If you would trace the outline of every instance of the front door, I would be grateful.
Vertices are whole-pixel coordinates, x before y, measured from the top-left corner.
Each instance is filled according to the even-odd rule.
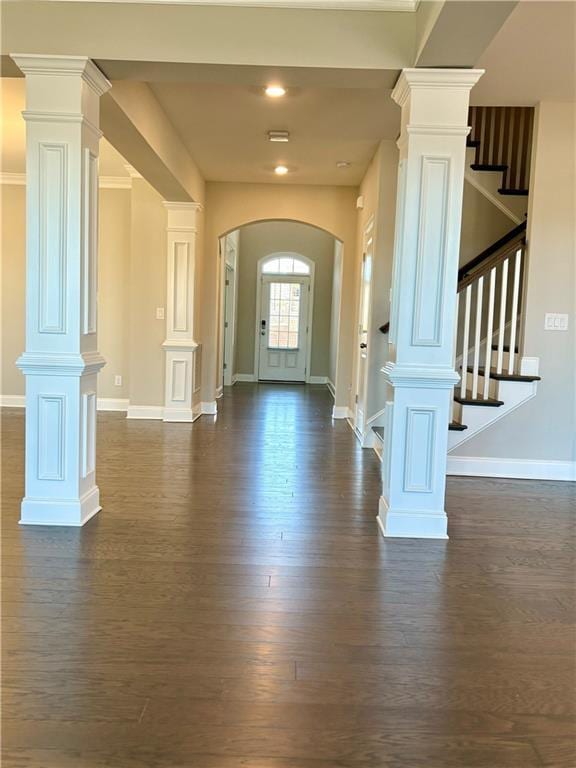
[[[309,277],[296,276],[262,275],[261,300],[259,327],[259,339],[260,343],[258,380],[305,382],[309,334],[308,331]]]

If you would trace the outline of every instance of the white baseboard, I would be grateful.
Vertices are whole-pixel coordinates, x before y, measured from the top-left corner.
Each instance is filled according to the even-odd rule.
[[[15,408],[25,408],[25,395],[0,395],[0,407]]]
[[[164,406],[134,406],[130,405],[127,410],[127,419],[147,419],[162,420],[164,413]]]
[[[335,386],[333,382],[328,378],[326,382],[327,387],[331,394],[334,399],[335,397]]]
[[[324,376],[310,376],[308,380],[309,385],[310,384],[322,384],[326,385],[328,382],[328,377]]]
[[[238,376],[237,374],[233,374],[231,380],[231,386],[235,385],[238,380]]]
[[[332,412],[332,419],[348,419],[352,417],[352,414],[350,408],[346,406],[338,406],[334,405]]]
[[[576,462],[566,461],[531,460],[479,457],[449,456],[447,462],[447,475],[463,476],[496,477],[504,478],[567,481],[576,481]]]
[[[113,411],[126,412],[129,407],[129,399],[105,398],[97,398],[97,408],[101,411]],[[25,408],[25,395],[2,395],[0,398],[0,407]]]
[[[98,410],[105,411],[115,411],[126,412],[129,407],[129,399],[103,398],[97,398],[97,406]]]
[[[245,374],[237,373],[239,374],[235,374],[235,380],[238,382],[253,382],[257,380],[254,374]]]
[[[217,404],[215,400],[214,401],[204,402],[200,404],[201,413],[204,415],[217,415]]]
[[[224,390],[223,386],[221,386],[216,389],[216,399],[222,398]]]

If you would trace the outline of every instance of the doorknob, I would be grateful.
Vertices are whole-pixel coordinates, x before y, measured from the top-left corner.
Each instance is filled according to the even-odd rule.
[[[361,349],[365,349],[367,348],[367,344],[365,343],[360,343],[360,347]]]

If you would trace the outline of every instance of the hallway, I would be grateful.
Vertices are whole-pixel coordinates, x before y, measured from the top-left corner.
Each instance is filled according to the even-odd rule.
[[[448,481],[449,541],[383,540],[374,519],[381,488],[380,467],[374,451],[361,449],[346,421],[331,421],[332,399],[324,386],[236,384],[219,403],[218,419],[204,417],[192,425],[126,420],[121,413],[99,413],[98,474],[103,510],[82,529],[18,527],[23,489],[23,410],[3,409],[3,449],[4,768],[442,768],[572,766],[574,722],[574,484],[463,478]]]

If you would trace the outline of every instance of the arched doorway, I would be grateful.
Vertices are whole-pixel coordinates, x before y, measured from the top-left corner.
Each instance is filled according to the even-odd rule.
[[[318,227],[302,222],[279,220],[266,220],[248,223],[220,237],[219,304],[219,340],[218,375],[220,390],[238,381],[280,381],[328,385],[333,394],[336,376],[341,295],[342,245],[333,235]]]

